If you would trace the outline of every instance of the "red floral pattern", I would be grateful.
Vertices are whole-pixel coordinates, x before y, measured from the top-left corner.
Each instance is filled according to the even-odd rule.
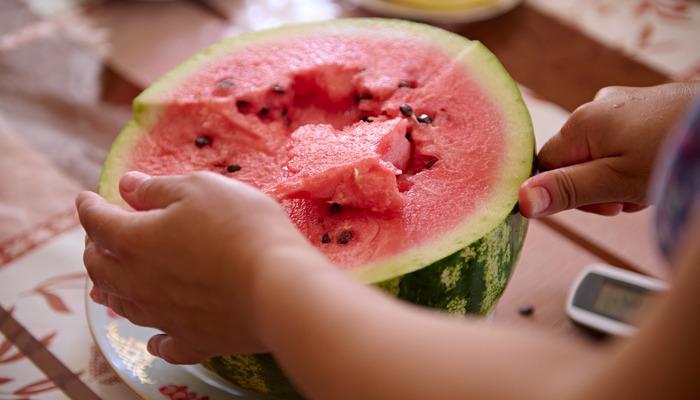
[[[42,393],[59,389],[57,385],[49,379],[42,379],[37,381],[27,384],[16,390],[12,394],[22,397],[25,396],[28,398],[33,395],[36,395]]]
[[[7,364],[21,360],[27,357],[19,351],[10,340],[4,337],[0,344],[0,364]],[[39,340],[44,347],[49,347],[57,332],[53,331]],[[15,306],[12,306],[7,309],[7,312],[11,317],[15,310]],[[0,378],[0,384],[7,383],[6,378]]]
[[[618,49],[634,58],[675,79],[697,79],[698,75],[694,70],[700,61],[700,53],[696,52],[695,38],[700,37],[700,3],[692,0],[542,0],[528,0],[529,4],[541,9],[562,19],[564,23],[578,27],[584,32],[612,48]]]
[[[688,13],[690,10],[690,0],[640,0],[635,8],[635,15],[640,16],[647,14],[653,14],[663,19],[674,20],[684,20],[686,21],[690,19]]]
[[[209,400],[209,397],[205,395],[200,396],[195,392],[189,391],[187,385],[180,385],[170,384],[159,387],[159,391],[160,393],[172,400]]]
[[[102,385],[113,385],[121,382],[119,378],[104,358],[95,345],[92,345],[90,351],[89,374],[94,378]]]
[[[56,292],[58,289],[72,289],[85,290],[85,285],[86,273],[80,272],[56,276],[43,281],[33,289],[26,293],[30,295],[38,295],[43,297],[51,309],[55,312],[69,314],[72,312],[66,303]]]
[[[77,225],[78,221],[75,211],[72,207],[66,212],[59,214],[43,223],[15,237],[0,243],[0,270],[7,264],[27,253],[33,249],[59,234]]]
[[[49,379],[43,378],[31,382],[20,387],[11,392],[5,392],[0,390],[0,395],[3,400],[30,400],[40,394],[50,392],[55,390],[59,390],[59,387]],[[4,385],[13,381],[13,378],[0,378],[0,385]]]
[[[5,338],[0,344],[0,364],[6,364],[24,359],[26,356],[14,347],[12,342]],[[55,337],[58,332],[54,331],[39,339],[39,340],[44,347],[49,347],[52,341]]]

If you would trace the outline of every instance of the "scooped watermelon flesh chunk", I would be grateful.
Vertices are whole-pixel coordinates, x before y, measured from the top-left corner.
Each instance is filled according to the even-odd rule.
[[[396,179],[408,165],[412,146],[406,137],[407,122],[403,119],[396,118],[388,121],[372,123],[366,122],[359,122],[342,130],[337,130],[329,125],[306,125],[293,132],[289,144],[290,159],[286,166],[287,170],[292,173],[291,177],[277,186],[272,192],[281,198],[309,198],[325,200],[332,203],[380,212],[400,209],[404,203],[402,195],[398,189]]]

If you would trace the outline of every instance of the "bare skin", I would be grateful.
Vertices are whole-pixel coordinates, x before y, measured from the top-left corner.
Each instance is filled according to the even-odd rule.
[[[700,358],[697,284],[700,280],[700,251],[687,244],[674,262],[679,269],[678,281],[633,340],[596,349],[538,332],[508,329],[475,321],[456,319],[410,306],[354,281],[338,271],[300,235],[275,202],[249,186],[206,172],[174,177],[155,177],[129,172],[120,182],[122,197],[137,211],[128,211],[108,203],[94,193],[83,192],[76,201],[82,224],[88,233],[84,261],[96,288],[90,296],[138,324],[156,327],[167,333],[150,339],[148,351],[173,363],[194,363],[215,355],[263,351],[271,351],[298,387],[310,398],[364,399],[383,398],[419,399],[466,398],[511,399],[515,398],[564,399],[612,398],[620,399],[659,398],[658,393],[673,393],[675,398],[699,398],[700,390],[693,365]],[[557,159],[554,154],[569,151],[572,143],[592,143],[587,137],[594,129],[582,128],[577,133],[566,127],[539,155],[548,167],[563,167],[576,188],[576,201],[559,199],[563,186],[553,183],[562,173],[552,171],[530,179],[521,190],[521,211],[540,216],[560,209],[597,204],[588,210],[609,215],[626,207],[644,205],[650,166],[633,164],[653,160],[653,150],[640,145],[658,146],[669,127],[647,123],[636,132],[655,139],[626,142],[646,154],[642,157],[614,147],[582,146],[564,159]],[[609,196],[590,182],[586,171],[600,175],[597,160],[614,159],[615,181],[606,180],[607,184],[618,184]],[[551,200],[548,207],[534,214],[528,191],[535,186],[545,187]],[[587,107],[585,122],[595,121],[596,103],[608,97],[605,93]],[[625,131],[610,130],[607,140],[623,147]],[[634,101],[620,108],[639,108],[626,118],[642,112],[647,103]],[[700,237],[700,218],[696,218],[689,241]],[[684,87],[678,87],[675,101],[687,103]],[[592,169],[570,170],[573,165],[597,167]]]
[[[594,100],[577,108],[557,134],[544,145],[538,156],[539,169],[544,172],[531,178],[522,185],[519,195],[520,211],[527,217],[541,217],[572,208],[604,215],[615,215],[622,211],[630,212],[639,211],[648,205],[647,188],[657,152],[669,130],[686,110],[695,95],[700,92],[700,81],[661,85],[645,88],[619,87],[607,87],[598,92]]]

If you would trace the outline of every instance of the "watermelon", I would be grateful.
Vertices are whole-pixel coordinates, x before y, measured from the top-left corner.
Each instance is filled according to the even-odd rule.
[[[535,142],[530,117],[515,83],[497,60],[482,44],[424,24],[382,19],[349,19],[286,26],[227,39],[206,49],[165,75],[134,100],[132,118],[115,142],[107,158],[98,191],[109,200],[121,204],[117,183],[124,172],[136,169],[153,175],[176,174],[206,169],[251,184],[278,200],[301,232],[340,269],[364,283],[371,284],[409,302],[461,315],[490,313],[505,287],[524,241],[527,223],[516,207],[518,187],[531,174]],[[286,398],[298,396],[270,354],[222,356],[204,364],[244,389]]]

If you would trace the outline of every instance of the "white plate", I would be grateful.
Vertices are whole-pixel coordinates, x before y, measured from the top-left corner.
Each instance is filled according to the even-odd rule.
[[[147,340],[159,331],[134,325],[127,320],[118,316],[105,307],[94,303],[86,294],[86,313],[90,330],[94,340],[102,354],[120,378],[140,397],[146,399],[179,399],[200,400],[241,399],[259,400],[266,398],[240,389],[231,384],[199,365],[187,366],[172,365],[150,355],[146,349]],[[93,287],[89,282],[86,293]]]
[[[502,14],[514,8],[522,0],[500,0],[491,5],[469,8],[462,10],[457,10],[445,11],[421,9],[399,4],[392,3],[382,0],[352,0],[359,6],[380,15],[423,21],[441,24],[463,23],[474,22],[491,18]]]
[[[107,361],[124,383],[143,399],[158,399],[219,400],[224,399],[269,400],[274,398],[252,393],[239,388],[199,365],[181,366],[169,364],[149,354],[146,349],[147,340],[159,331],[134,325],[127,320],[115,314],[105,307],[95,303],[87,296],[93,285],[88,280],[86,295],[86,313],[89,327],[95,343]],[[488,322],[492,319],[493,312],[484,317]]]

